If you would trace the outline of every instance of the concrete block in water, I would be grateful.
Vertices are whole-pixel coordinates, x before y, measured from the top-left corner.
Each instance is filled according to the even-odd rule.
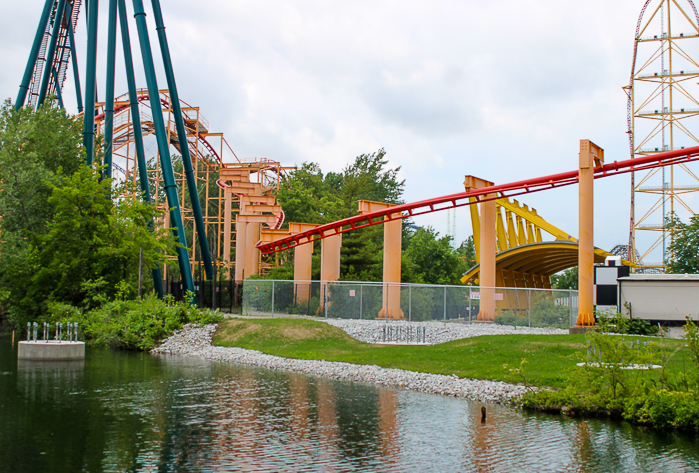
[[[85,342],[31,341],[19,341],[18,359],[29,360],[57,361],[58,360],[77,360],[84,359],[85,355]]]

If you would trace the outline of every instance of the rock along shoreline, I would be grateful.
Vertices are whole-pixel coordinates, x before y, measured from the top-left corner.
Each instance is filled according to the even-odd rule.
[[[471,379],[458,377],[385,368],[374,365],[359,365],[342,362],[333,362],[322,360],[304,360],[287,358],[265,354],[259,351],[233,347],[218,347],[212,345],[212,338],[217,328],[216,323],[202,327],[195,324],[189,324],[167,339],[158,347],[150,351],[154,354],[168,354],[203,358],[214,361],[241,364],[275,370],[281,370],[321,377],[354,382],[370,383],[392,388],[406,389],[428,393],[457,397],[473,401],[505,404],[525,393],[527,389],[523,386],[496,381]]]

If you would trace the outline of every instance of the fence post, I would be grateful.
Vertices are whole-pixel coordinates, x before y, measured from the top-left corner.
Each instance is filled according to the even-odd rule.
[[[443,318],[444,323],[446,320],[446,305],[447,303],[446,286],[444,286],[444,299]]]
[[[515,287],[515,307],[514,312],[515,328],[516,330],[517,324],[517,317],[518,303],[518,299],[517,290]]]
[[[412,309],[412,300],[411,298],[412,286],[409,286],[409,308],[408,306],[409,312],[409,321],[411,321]]]
[[[327,313],[328,297],[328,293],[329,285],[326,281],[324,295],[324,317],[327,318]]]
[[[274,315],[274,311],[275,295],[275,282],[276,281],[272,280],[272,286],[271,305],[271,310],[272,316]]]
[[[363,284],[360,284],[360,297],[359,318],[362,319],[363,305]]]
[[[471,286],[469,286],[468,291],[468,308],[469,318],[469,322],[470,324],[472,320],[471,317],[472,305],[471,298],[471,294],[472,290]]]
[[[529,328],[531,328],[531,289],[529,289],[527,290],[528,302],[528,312],[529,324]]]
[[[568,302],[569,308],[569,322],[568,327],[572,326],[572,317],[573,319],[572,313],[573,313],[572,309],[573,305],[572,292],[572,288],[569,288],[569,299],[568,297],[569,304]]]

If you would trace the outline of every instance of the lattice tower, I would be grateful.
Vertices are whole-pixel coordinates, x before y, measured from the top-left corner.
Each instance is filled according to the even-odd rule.
[[[630,83],[624,88],[628,96],[628,131],[631,157],[635,158],[664,151],[679,149],[699,144],[695,130],[699,122],[699,88],[697,84],[699,77],[699,15],[692,0],[646,0],[637,23]],[[629,255],[642,266],[636,271],[664,269],[667,246],[673,237],[665,219],[676,213],[680,218],[695,215],[692,205],[699,187],[698,173],[686,164],[631,174],[631,209],[629,243]]]

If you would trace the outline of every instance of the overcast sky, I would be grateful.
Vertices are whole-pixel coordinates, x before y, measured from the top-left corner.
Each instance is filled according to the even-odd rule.
[[[605,149],[607,161],[627,159],[626,96],[620,87],[629,81],[635,26],[644,0],[503,0],[495,2],[471,1],[309,1],[169,0],[162,3],[181,99],[200,107],[214,131],[223,131],[239,157],[269,157],[291,166],[306,161],[318,162],[324,171],[339,171],[359,154],[385,148],[392,167],[401,167],[400,176],[406,180],[405,201],[413,201],[463,191],[463,175],[471,174],[499,183],[576,169],[579,139],[590,139]],[[15,98],[44,0],[7,1],[0,19],[2,66],[0,70],[0,96]],[[628,176],[596,182],[596,245],[606,249],[628,241],[629,199]],[[577,187],[521,197],[552,223],[573,234],[577,234]],[[419,223],[446,232],[446,211],[415,219]],[[457,241],[471,234],[467,210],[458,211]],[[117,80],[117,94],[127,92],[122,75]],[[85,22],[81,15],[78,34],[84,38]],[[81,68],[86,54],[78,38]],[[104,66],[100,66],[100,90],[104,89]],[[106,33],[106,18],[101,18],[100,35]],[[102,0],[100,13],[104,16],[108,2]],[[99,53],[104,59],[104,40]]]

